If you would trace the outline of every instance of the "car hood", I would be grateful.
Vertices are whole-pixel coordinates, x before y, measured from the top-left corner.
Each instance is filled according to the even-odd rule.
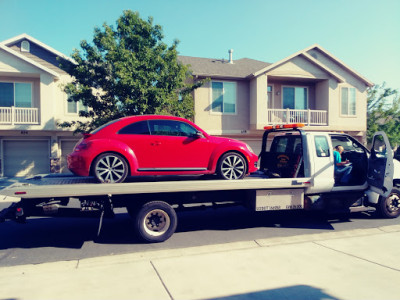
[[[225,143],[229,143],[236,144],[238,146],[246,146],[246,143],[243,142],[235,139],[222,137],[209,136],[209,140],[214,143],[218,144]]]

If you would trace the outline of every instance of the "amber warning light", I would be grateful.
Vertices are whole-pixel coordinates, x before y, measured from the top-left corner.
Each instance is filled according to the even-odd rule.
[[[303,127],[306,125],[302,123],[294,123],[292,124],[282,124],[266,126],[265,125],[264,130],[281,129],[299,128]]]

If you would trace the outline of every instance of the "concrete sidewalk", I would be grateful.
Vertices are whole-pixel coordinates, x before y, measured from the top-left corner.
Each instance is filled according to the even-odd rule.
[[[278,238],[209,246],[139,253],[42,264],[0,268],[0,299],[230,299],[400,299],[399,285],[400,279],[400,225],[371,229],[367,229]]]

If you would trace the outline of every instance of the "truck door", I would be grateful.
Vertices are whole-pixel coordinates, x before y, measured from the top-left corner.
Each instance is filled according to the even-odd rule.
[[[313,186],[307,189],[307,193],[319,193],[330,192],[334,186],[334,168],[333,163],[332,148],[330,138],[327,134],[321,133],[307,133],[307,143],[308,149],[307,155],[309,159],[310,173],[313,182]]]
[[[390,145],[388,138],[384,132],[376,132],[373,138],[371,153],[369,160],[368,169],[367,180],[371,190],[379,194],[384,197],[388,197],[391,192],[393,187],[393,175],[394,171],[393,158],[393,152]]]

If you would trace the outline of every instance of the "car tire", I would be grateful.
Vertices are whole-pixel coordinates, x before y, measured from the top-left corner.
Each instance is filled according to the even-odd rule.
[[[217,167],[217,173],[220,178],[226,180],[235,180],[244,178],[247,172],[247,164],[245,158],[241,155],[235,152],[228,152],[223,155],[219,160]]]
[[[103,183],[119,183],[123,182],[126,178],[128,174],[128,165],[124,157],[118,154],[114,153],[103,153],[96,158],[93,164],[93,171],[94,175],[98,182]]]
[[[387,198],[380,196],[379,201],[376,207],[376,209],[380,216],[384,217],[385,218],[397,218],[400,214],[400,189],[398,188],[393,188],[391,192]]]
[[[152,201],[147,203],[146,203],[139,209],[137,213],[135,222],[136,230],[140,238],[145,241],[154,243],[157,242],[162,242],[168,239],[172,236],[176,229],[177,225],[177,216],[175,210],[168,203],[161,201]]]

